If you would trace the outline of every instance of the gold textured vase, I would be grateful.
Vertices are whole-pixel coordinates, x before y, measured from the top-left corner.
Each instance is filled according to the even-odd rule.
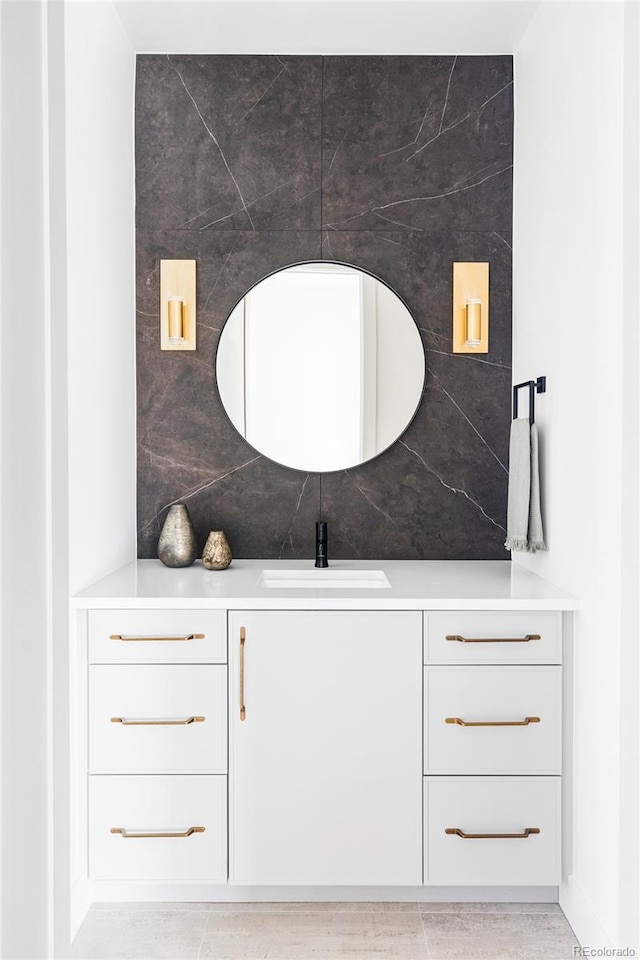
[[[232,560],[232,553],[224,531],[211,531],[208,536],[202,555],[202,563],[207,569],[214,570],[221,570],[227,568],[230,564]]]

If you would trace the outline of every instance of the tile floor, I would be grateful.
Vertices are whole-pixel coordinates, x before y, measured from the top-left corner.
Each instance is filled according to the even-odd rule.
[[[197,903],[93,904],[74,942],[71,955],[76,960],[571,960],[578,943],[562,912],[556,904],[446,903],[271,903],[244,904]]]

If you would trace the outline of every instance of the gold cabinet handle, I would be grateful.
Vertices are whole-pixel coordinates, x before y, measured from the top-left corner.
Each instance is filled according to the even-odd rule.
[[[456,724],[463,727],[492,727],[515,726],[526,726],[532,723],[540,723],[540,717],[526,717],[522,720],[514,721],[469,721],[456,717],[450,717],[445,719],[445,724]]]
[[[196,639],[204,639],[206,634],[196,633],[186,635],[150,636],[118,635],[110,635],[110,639],[126,642],[166,642],[189,641]]]
[[[186,718],[168,719],[152,719],[134,718],[112,717],[110,723],[119,723],[125,726],[134,725],[188,725],[194,723],[200,723],[205,722],[206,717],[200,716],[191,716]]]
[[[467,638],[460,635],[446,635],[445,639],[448,641],[455,641],[463,643],[504,643],[528,642],[535,640],[540,640],[541,636],[537,634],[528,634],[523,637],[511,638]]]
[[[205,833],[205,827],[201,826],[192,826],[183,831],[174,831],[140,830],[130,831],[124,828],[116,827],[110,829],[111,834],[119,834],[124,838],[185,838],[197,833]]]
[[[240,627],[240,641],[239,670],[240,668],[239,685],[240,713],[240,720],[243,721],[246,719],[246,711],[244,701],[244,660],[246,636],[246,627]]]
[[[540,828],[527,828],[521,833],[495,833],[479,834],[467,833],[459,828],[446,828],[445,834],[450,835],[454,835],[464,839],[526,839],[531,835],[540,834]]]

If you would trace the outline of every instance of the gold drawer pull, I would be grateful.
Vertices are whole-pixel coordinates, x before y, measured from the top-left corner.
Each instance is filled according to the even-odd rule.
[[[174,636],[144,636],[122,635],[110,635],[110,640],[117,640],[125,642],[166,642],[188,641],[196,639],[204,639],[206,635],[199,633],[193,633],[188,635]]]
[[[497,833],[477,834],[467,833],[458,828],[446,828],[445,834],[458,836],[464,839],[522,839],[541,832],[539,828],[527,828],[521,833]]]
[[[244,721],[246,718],[246,711],[244,701],[244,660],[246,636],[246,627],[240,627],[240,646],[239,667],[240,671],[239,684],[240,716],[240,721]]]
[[[205,827],[201,826],[192,826],[183,831],[159,831],[149,830],[129,831],[124,828],[111,828],[110,832],[113,834],[119,834],[124,838],[185,838],[197,833],[205,833]]]
[[[463,643],[502,643],[529,642],[533,640],[540,640],[542,636],[535,634],[528,634],[523,637],[515,638],[467,638],[460,635],[446,635],[445,639],[448,641],[455,641]]]
[[[206,718],[202,716],[191,716],[186,718],[172,719],[137,719],[118,717],[111,717],[111,723],[120,723],[125,726],[132,725],[185,725],[204,722]]]
[[[523,720],[517,721],[467,721],[457,717],[448,717],[444,722],[448,724],[456,724],[465,727],[490,727],[513,726],[526,726],[532,723],[540,723],[540,717],[527,717]]]

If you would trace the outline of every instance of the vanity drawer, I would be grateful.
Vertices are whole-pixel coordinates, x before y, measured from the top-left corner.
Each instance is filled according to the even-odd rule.
[[[93,776],[89,778],[89,870],[91,879],[146,880],[204,880],[224,882],[227,876],[226,777],[221,776]]]
[[[226,663],[227,657],[226,628],[226,610],[97,610],[89,612],[89,659],[93,662],[207,662]]]
[[[561,877],[560,829],[561,805],[560,778],[426,777],[424,793],[425,853],[425,883],[467,885],[556,885]],[[468,837],[469,834],[497,834],[502,836]],[[466,835],[448,834],[447,830],[457,830]]]
[[[225,665],[153,664],[95,664],[89,667],[89,763],[92,772],[184,772],[227,773],[227,674]]]
[[[430,666],[425,668],[424,717],[425,721],[424,752],[425,773],[561,774],[561,666]]]
[[[425,662],[482,662],[505,663],[517,662],[540,663],[561,663],[561,614],[550,612],[478,612],[425,613]]]

